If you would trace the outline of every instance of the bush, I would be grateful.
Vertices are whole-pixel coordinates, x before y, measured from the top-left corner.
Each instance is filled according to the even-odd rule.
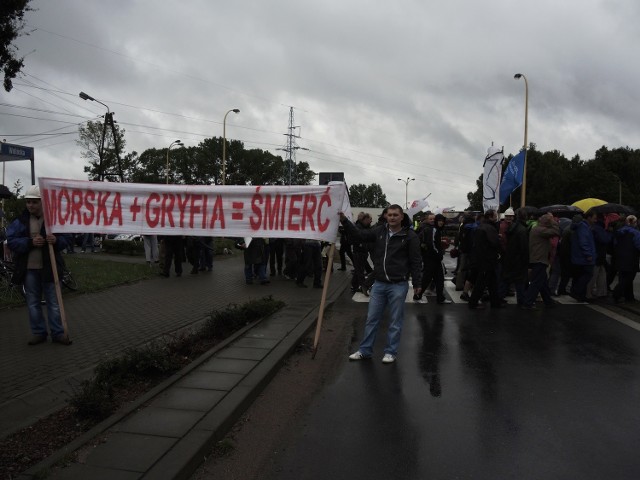
[[[253,300],[241,305],[229,305],[225,310],[212,312],[199,333],[203,338],[224,338],[234,331],[260,318],[268,316],[275,312],[284,306],[284,302],[273,299],[271,295],[258,300]]]
[[[78,417],[82,420],[92,420],[99,421],[109,416],[116,410],[117,406],[114,393],[114,386],[109,382],[94,380],[85,380],[81,383],[80,390],[74,391],[68,403],[74,408]]]
[[[230,305],[223,310],[211,312],[203,327],[194,332],[179,335],[160,341],[154,341],[143,347],[126,349],[121,356],[105,360],[96,366],[93,379],[82,381],[79,389],[73,392],[69,402],[81,419],[98,422],[112,414],[119,406],[119,391],[141,383],[154,384],[180,369],[187,362],[193,359],[215,344],[211,339],[222,340],[249,323],[272,314],[284,306],[284,302],[276,300],[269,296],[258,300],[253,300],[241,305]]]

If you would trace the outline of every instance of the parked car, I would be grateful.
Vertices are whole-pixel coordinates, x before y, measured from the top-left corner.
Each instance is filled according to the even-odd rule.
[[[142,242],[142,236],[137,234],[118,234],[112,239],[114,240],[125,241]]]

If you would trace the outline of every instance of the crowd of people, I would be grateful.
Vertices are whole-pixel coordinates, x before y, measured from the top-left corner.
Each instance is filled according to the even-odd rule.
[[[640,252],[640,233],[635,215],[602,214],[592,211],[569,218],[557,218],[550,212],[533,219],[526,209],[515,210],[508,208],[500,220],[497,211],[489,210],[482,214],[463,214],[450,255],[458,259],[452,281],[470,309],[503,308],[507,302],[506,297],[515,295],[519,308],[526,310],[535,309],[539,297],[546,308],[555,307],[555,296],[569,295],[581,302],[595,302],[610,298],[615,302],[634,302],[633,282],[639,268]],[[443,305],[452,302],[444,296],[444,255],[448,245],[443,236],[446,219],[442,214],[422,213],[415,227],[397,204],[384,210],[374,227],[369,215],[361,211],[354,225],[342,214],[341,269],[346,269],[346,257],[351,258],[353,264],[352,291],[371,296],[364,333],[358,350],[348,357],[355,361],[371,358],[376,335],[384,310],[388,305],[391,316],[382,363],[393,363],[396,359],[410,277],[414,288],[413,300],[419,301],[429,286],[435,291],[436,303]],[[371,271],[369,256],[375,265]]]
[[[540,297],[545,307],[555,307],[554,297],[568,295],[580,302],[593,302],[611,299],[616,302],[634,302],[633,284],[640,256],[640,232],[637,227],[637,218],[633,215],[622,217],[615,213],[601,214],[591,210],[581,215],[575,215],[572,219],[555,217],[550,212],[534,218],[524,209],[515,210],[508,208],[499,222],[497,212],[491,211],[478,215],[464,215],[454,244],[458,259],[455,278],[456,289],[462,291],[461,298],[468,301],[469,308],[484,308],[479,299],[488,299],[491,307],[500,308],[506,303],[506,297],[515,295],[519,307],[526,310],[536,309],[536,300]]]
[[[464,213],[461,218],[450,255],[457,259],[453,282],[470,309],[501,308],[505,306],[507,296],[515,296],[519,307],[526,310],[534,309],[539,298],[547,309],[555,306],[554,296],[570,295],[579,302],[594,302],[609,299],[614,302],[635,302],[633,283],[639,266],[640,254],[640,233],[635,215],[600,214],[592,210],[572,218],[556,218],[550,212],[533,219],[526,209],[507,208],[500,220],[497,211],[490,210],[482,214]],[[353,266],[351,286],[353,292],[371,296],[366,333],[355,359],[369,358],[381,315],[387,305],[391,308],[393,320],[387,347],[387,363],[394,361],[402,322],[404,303],[410,277],[413,283],[413,301],[420,301],[426,291],[434,295],[438,305],[453,303],[444,294],[445,270],[443,259],[449,245],[445,235],[446,216],[429,212],[421,213],[414,224],[397,204],[384,209],[377,222],[367,212],[360,212],[354,223],[341,214],[340,239],[340,270],[347,270],[347,257]],[[8,246],[15,255],[19,280],[24,281],[33,335],[29,345],[41,343],[50,335],[57,343],[71,344],[58,321],[59,313],[52,286],[48,257],[51,250],[58,257],[63,249],[73,254],[73,239],[47,234],[43,230],[40,191],[33,185],[26,194],[27,211],[7,229]],[[238,238],[235,244],[244,254],[244,277],[246,284],[269,285],[270,277],[279,276],[295,281],[296,287],[307,288],[306,278],[313,277],[313,288],[322,288],[323,244],[315,240],[272,238]],[[189,261],[192,274],[213,269],[213,237],[144,236],[145,257],[149,265],[159,264],[161,276],[169,277],[172,265],[175,276],[182,276],[182,262]],[[47,304],[50,333],[46,329],[39,299],[44,295]],[[82,252],[94,245],[93,239],[88,235],[83,239]],[[43,248],[50,243],[53,249]]]

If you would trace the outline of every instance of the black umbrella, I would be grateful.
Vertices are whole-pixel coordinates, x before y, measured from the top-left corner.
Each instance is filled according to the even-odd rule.
[[[582,210],[577,207],[572,205],[567,205],[557,204],[539,208],[539,212],[542,214],[550,212],[556,217],[571,218],[577,214],[581,214]]]
[[[0,184],[0,199],[5,199],[12,198],[13,196],[9,189],[5,186]]]
[[[538,208],[533,206],[524,206],[519,208],[518,209],[518,210],[522,210],[526,212],[529,217],[534,216],[538,216],[540,212]]]
[[[589,210],[601,214],[607,214],[611,213],[624,214],[633,214],[636,212],[633,208],[623,205],[615,203],[608,203],[593,207]]]

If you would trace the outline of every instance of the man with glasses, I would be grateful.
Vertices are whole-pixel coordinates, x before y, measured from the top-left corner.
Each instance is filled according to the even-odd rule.
[[[65,237],[45,233],[43,211],[39,187],[32,184],[27,190],[25,197],[27,206],[26,210],[15,220],[10,225],[7,230],[8,245],[14,254],[15,264],[14,283],[24,283],[32,336],[27,345],[35,345],[46,342],[48,336],[47,323],[51,335],[52,342],[63,345],[71,345],[71,341],[65,332],[61,320],[60,308],[57,299],[52,267],[48,245],[53,245],[56,258],[59,262],[60,251],[66,247]],[[44,317],[41,304],[43,294],[47,309],[47,317],[48,323]]]

